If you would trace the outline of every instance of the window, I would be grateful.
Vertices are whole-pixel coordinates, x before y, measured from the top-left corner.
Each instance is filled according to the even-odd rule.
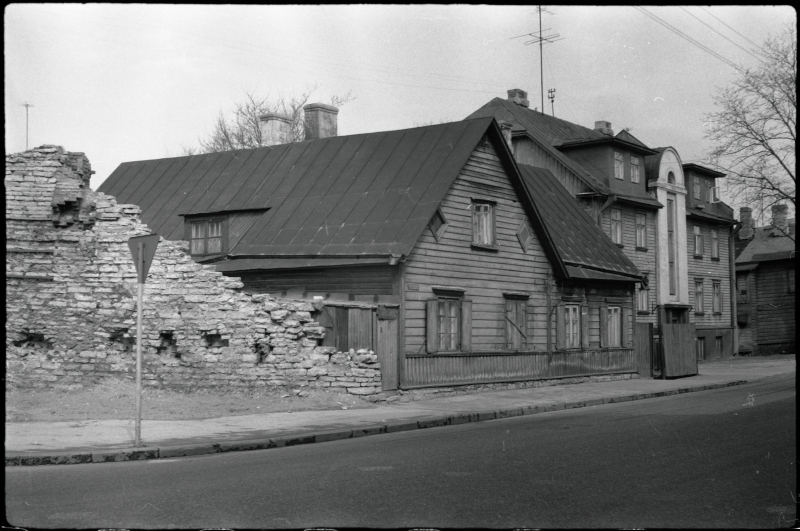
[[[701,181],[696,175],[693,179],[693,185],[694,199],[700,200],[702,199],[701,190]]]
[[[617,209],[611,209],[611,238],[614,243],[622,245],[622,227],[621,210]]]
[[[580,340],[580,305],[565,305],[565,328],[566,348],[580,348],[581,345]]]
[[[472,207],[473,214],[472,218],[473,230],[473,245],[495,247],[495,239],[494,204],[487,202],[473,202]]]
[[[695,279],[695,303],[694,310],[696,314],[704,314],[704,306],[703,279]]]
[[[669,295],[675,295],[677,291],[676,264],[676,256],[677,252],[675,247],[676,243],[675,238],[675,221],[676,217],[675,208],[675,194],[667,194],[668,249],[669,279]]]
[[[703,255],[703,239],[700,226],[696,225],[693,228],[694,253],[695,258]]]
[[[716,336],[715,339],[715,344],[716,350],[715,354],[719,357],[723,357],[723,347],[724,345],[722,336]]]
[[[429,353],[471,351],[471,301],[463,299],[463,293],[444,292],[447,294],[427,301],[427,317],[426,346]]]
[[[222,253],[222,230],[223,222],[220,218],[215,220],[199,220],[190,222],[190,251],[192,255],[205,255],[218,254]]]
[[[614,175],[616,179],[623,180],[624,170],[623,157],[622,153],[616,152],[614,154]]]
[[[532,235],[527,222],[523,220],[518,228],[516,234],[522,248],[524,252],[527,252],[532,242]]]
[[[787,270],[787,293],[795,293],[795,270],[793,267]]]
[[[637,301],[638,313],[649,313],[649,290],[641,286],[637,293]]]
[[[667,176],[667,180],[668,184],[676,184],[675,180],[675,176],[673,172],[671,171],[669,171]]]
[[[718,229],[711,229],[711,259],[719,259],[719,248]]]
[[[640,172],[639,161],[638,157],[631,156],[631,183],[640,183]]]
[[[442,212],[438,208],[435,214],[434,214],[429,223],[429,227],[434,236],[438,242],[447,228],[447,221]]]
[[[525,350],[528,337],[526,312],[528,297],[506,294],[505,306],[506,350],[519,351]]]
[[[616,306],[609,306],[607,309],[607,321],[608,347],[620,347],[621,345],[622,329],[621,308]]]
[[[696,337],[696,352],[698,360],[705,360],[705,337]]]
[[[714,313],[717,314],[722,312],[721,296],[721,285],[720,281],[713,281],[712,284],[713,310]]]
[[[736,285],[739,296],[737,300],[738,303],[748,303],[748,289],[747,291],[748,273],[738,273],[736,277]]]
[[[647,248],[646,231],[646,213],[636,213],[636,246],[640,248]]]

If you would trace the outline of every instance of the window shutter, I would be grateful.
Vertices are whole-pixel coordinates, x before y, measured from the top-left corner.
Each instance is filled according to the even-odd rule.
[[[517,308],[518,324],[519,328],[523,331],[524,335],[520,333],[520,350],[526,350],[528,343],[527,337],[529,334],[527,324],[527,300],[525,301],[517,301]]]
[[[599,311],[600,335],[600,344],[601,348],[608,347],[608,308],[605,304],[599,307]]]
[[[566,337],[565,308],[565,304],[558,304],[556,307],[556,349],[563,350],[566,348]]]
[[[472,300],[461,300],[461,346],[460,350],[463,352],[468,352],[472,351],[472,343],[471,339],[472,325]]]
[[[583,304],[580,308],[581,312],[580,320],[581,328],[581,347],[585,349],[589,349],[589,324],[588,309],[588,305]]]
[[[434,353],[438,351],[438,299],[429,299],[427,302],[427,310],[426,315],[427,319],[426,336],[426,351],[429,353]]]
[[[622,348],[631,348],[630,339],[630,329],[631,309],[624,306],[621,310],[622,324],[621,322],[622,344]]]

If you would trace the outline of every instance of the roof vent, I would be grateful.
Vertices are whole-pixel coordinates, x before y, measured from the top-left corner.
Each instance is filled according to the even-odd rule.
[[[508,100],[526,108],[529,107],[529,102],[527,98],[527,92],[520,89],[512,89],[507,91],[508,96]]]
[[[611,123],[606,121],[596,121],[594,126],[594,130],[607,135],[612,136],[614,135],[613,129],[611,127]]]

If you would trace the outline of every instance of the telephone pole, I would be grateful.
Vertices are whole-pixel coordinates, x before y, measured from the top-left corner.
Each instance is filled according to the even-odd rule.
[[[29,107],[31,107],[34,105],[27,102],[26,102],[22,104],[26,109],[26,144],[25,149],[27,152],[28,148],[28,134],[29,128],[28,111]]]
[[[541,105],[541,112],[544,113],[543,65],[543,45],[564,39],[558,34],[543,35],[543,32],[551,30],[550,28],[542,29],[542,20],[541,18],[542,12],[553,14],[540,5],[537,9],[539,17],[539,31],[511,38],[516,38],[530,36],[535,38],[524,43],[526,45],[538,43],[540,46],[540,83]]]

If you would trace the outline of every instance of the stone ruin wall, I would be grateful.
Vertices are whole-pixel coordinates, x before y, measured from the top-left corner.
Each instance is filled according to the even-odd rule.
[[[83,153],[70,153],[57,146],[44,146],[6,157],[7,316],[6,320],[7,382],[22,387],[75,388],[113,376],[135,377],[135,355],[137,275],[127,243],[129,237],[149,234],[149,229],[140,220],[139,206],[118,204],[113,197],[89,189],[90,165]],[[143,312],[143,384],[176,388],[286,386],[343,389],[354,395],[373,395],[380,392],[380,367],[373,351],[338,353],[331,348],[317,346],[325,331],[312,317],[313,307],[309,302],[282,300],[244,293],[240,279],[221,275],[213,266],[196,264],[189,255],[188,242],[160,240],[145,286]]]

